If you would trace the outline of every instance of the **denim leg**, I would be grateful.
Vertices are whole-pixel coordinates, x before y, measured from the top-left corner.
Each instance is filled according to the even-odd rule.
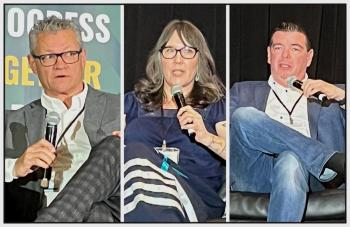
[[[308,184],[309,174],[300,161],[300,159],[292,152],[286,151],[279,154],[275,161],[271,178],[271,187],[270,200],[268,209],[267,222],[300,222],[303,216],[306,204],[306,197],[309,189]]]
[[[325,164],[336,151],[333,150],[316,140],[305,136],[298,132],[270,118],[268,115],[263,112],[251,107],[241,107],[234,111],[231,117],[231,122],[232,132],[231,137],[238,137],[234,140],[240,141],[241,146],[254,152],[258,151],[265,154],[278,154],[287,151],[291,151],[296,154],[305,168],[314,176],[319,179],[323,171]],[[231,159],[236,159],[237,157],[233,153]],[[231,149],[237,149],[234,144]]]
[[[269,193],[271,189],[270,184],[270,176],[272,172],[273,164],[273,156],[251,148],[243,143],[240,139],[241,135],[237,135],[242,131],[236,131],[236,127],[232,127],[232,122],[231,120],[230,135],[230,186],[232,191],[239,191],[260,192]]]

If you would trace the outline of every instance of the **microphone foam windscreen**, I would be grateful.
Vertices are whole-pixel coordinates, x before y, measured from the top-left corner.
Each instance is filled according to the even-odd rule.
[[[57,125],[59,123],[60,119],[60,117],[58,113],[53,111],[51,112],[49,112],[46,116],[46,122],[49,124],[53,125]]]
[[[291,76],[287,78],[287,82],[288,88],[294,88],[293,83],[297,80],[295,76]]]
[[[180,85],[174,85],[171,89],[171,93],[173,97],[174,95],[175,94],[179,92],[182,92],[182,86]]]

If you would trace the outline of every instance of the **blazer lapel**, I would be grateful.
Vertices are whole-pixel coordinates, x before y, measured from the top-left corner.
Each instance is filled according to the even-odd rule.
[[[317,128],[319,117],[320,112],[321,108],[321,105],[315,102],[313,102],[308,99],[307,104],[308,117],[310,132],[312,138],[316,139],[317,135]]]
[[[267,101],[270,90],[270,86],[269,88],[267,81],[266,84],[262,84],[261,86],[257,86],[255,89],[255,105],[257,109],[264,112],[266,108]]]
[[[45,134],[45,110],[41,105],[41,101],[39,100],[33,103],[32,104],[32,108],[25,112],[25,120],[27,128],[28,141],[29,145],[30,145],[38,141],[39,139],[44,138]]]
[[[85,104],[84,125],[85,130],[89,138],[90,142],[92,146],[96,144],[98,140],[97,136],[97,132],[100,128],[102,124],[102,120],[104,112],[106,101],[106,97],[101,93],[97,91],[90,86],[89,87]]]

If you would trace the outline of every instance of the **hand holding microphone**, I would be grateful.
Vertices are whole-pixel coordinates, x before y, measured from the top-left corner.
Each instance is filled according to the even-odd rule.
[[[182,92],[182,86],[178,85],[174,85],[171,89],[171,93],[174,98],[179,110],[181,109],[181,108],[186,106],[186,102],[184,96]],[[187,133],[189,136],[194,138],[195,136],[195,132],[192,128],[188,128],[187,131]],[[193,119],[192,119],[189,117],[187,117],[186,120],[187,121],[186,124],[190,124],[193,123]],[[182,110],[179,114],[178,112],[178,117],[181,117],[183,112]],[[181,120],[180,123],[181,125]],[[184,118],[183,116],[182,118]]]
[[[315,90],[320,91],[329,99],[327,100],[334,100],[341,104],[344,100],[345,102],[345,90],[342,89],[330,83],[328,83],[322,80],[315,80],[309,79],[304,83],[303,88],[305,93],[308,94],[312,94]]]
[[[28,147],[25,151],[16,161],[13,171],[13,176],[17,178],[18,177],[24,177],[27,175],[31,173],[40,167],[43,168],[48,168],[55,158],[55,149],[53,145],[44,139],[42,139]]]
[[[40,167],[45,169],[44,177],[48,183],[48,178],[51,164],[54,160],[56,158],[55,153],[55,146],[57,130],[57,125],[59,121],[59,114],[51,112],[46,117],[46,122],[47,122],[45,139],[42,139],[35,143],[29,146],[20,157],[16,160],[15,165],[13,171],[13,177],[24,177],[31,173]]]
[[[324,102],[328,101],[328,99],[326,95],[322,92],[318,90],[314,90],[317,88],[307,87],[310,89],[305,89],[305,86],[302,81],[298,80],[297,80],[295,76],[292,76],[287,79],[287,83],[289,88],[296,88],[302,91],[303,91],[304,95],[307,97],[311,96],[317,99],[322,102]]]
[[[295,76],[292,76],[287,79],[287,83],[289,88],[296,88],[302,91],[306,97],[308,97],[312,96],[322,102],[326,102],[330,100],[335,100],[341,105],[345,104],[345,91],[342,89],[332,84],[326,82],[322,80],[315,80],[309,79],[304,82],[297,80]]]
[[[212,140],[212,136],[207,130],[204,124],[202,116],[190,106],[186,105],[184,97],[182,93],[182,87],[178,85],[176,85],[172,87],[172,93],[179,108],[179,110],[177,116],[178,117],[181,128],[188,131],[188,135],[194,139],[198,142],[204,144],[204,145],[208,144]]]
[[[49,112],[46,117],[47,126],[46,127],[45,139],[55,147],[56,146],[57,126],[60,120],[59,115],[58,113],[54,112]],[[49,166],[50,167],[44,169],[44,174],[40,184],[42,188],[48,188],[51,175],[52,168]]]
[[[45,169],[44,176],[45,181],[49,182],[50,170],[51,172],[50,166],[56,157],[55,152],[55,139],[57,132],[57,125],[59,121],[59,116],[56,112],[55,114],[49,113],[46,118],[47,125],[45,139],[41,139],[37,142],[29,146],[20,157],[16,160],[13,171],[13,176],[17,178],[18,177],[24,177],[33,172],[39,168]],[[44,181],[43,186],[46,186]]]

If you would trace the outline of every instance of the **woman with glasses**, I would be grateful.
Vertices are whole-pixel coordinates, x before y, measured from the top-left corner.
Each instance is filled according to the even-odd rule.
[[[222,217],[225,205],[217,193],[224,181],[223,159],[225,159],[226,148],[224,124],[225,118],[225,88],[217,76],[215,64],[202,33],[192,23],[182,20],[173,20],[165,27],[149,57],[146,69],[146,78],[140,80],[135,86],[135,91],[125,94],[125,103],[126,125],[125,131],[124,202],[124,221],[129,222],[158,222],[202,221]]]

